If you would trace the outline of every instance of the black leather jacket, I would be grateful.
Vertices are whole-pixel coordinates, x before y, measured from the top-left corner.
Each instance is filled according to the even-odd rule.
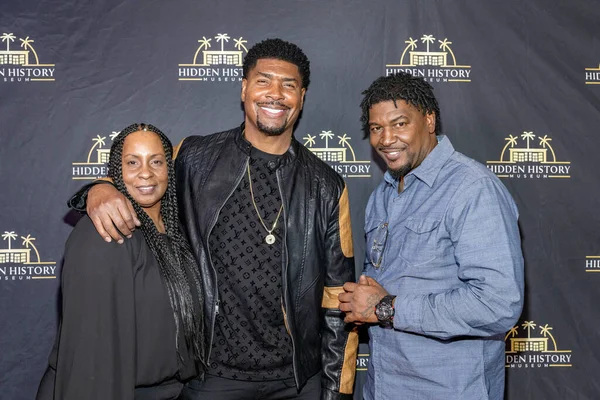
[[[343,179],[328,166],[293,138],[292,144],[276,171],[278,184],[283,202],[283,216],[286,225],[283,243],[282,262],[283,309],[287,328],[292,339],[294,372],[297,387],[301,388],[309,377],[322,371],[322,399],[349,399],[353,389],[358,341],[357,333],[344,325],[342,312],[338,308],[337,294],[341,292],[344,283],[355,279],[347,190]],[[221,209],[239,184],[249,161],[251,144],[243,138],[242,127],[206,136],[194,136],[186,138],[179,147],[176,162],[177,191],[183,228],[199,263],[204,281],[207,345],[210,353],[214,333],[215,319],[219,309],[216,272],[209,255],[208,241]]]

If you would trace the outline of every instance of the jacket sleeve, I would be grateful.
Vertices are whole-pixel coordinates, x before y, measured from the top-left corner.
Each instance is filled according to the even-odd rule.
[[[339,310],[338,294],[343,293],[343,283],[350,281],[355,282],[355,273],[348,193],[347,189],[344,185],[343,191],[330,218],[325,239],[325,264],[326,272],[322,306],[324,320],[322,326],[321,336],[322,356],[322,400],[345,399],[351,399],[354,385],[358,344],[358,334],[355,326],[344,324],[344,313]]]
[[[106,243],[97,235],[89,218],[83,218],[71,235],[66,248],[62,276],[62,319],[58,342],[58,355],[56,364],[55,399],[68,400],[103,400],[110,399],[133,400],[135,384],[135,321],[133,283],[133,276],[127,244]]]
[[[71,196],[67,202],[67,206],[72,209],[82,214],[86,213],[87,197],[89,191],[94,185],[102,183],[107,183],[112,184],[112,181],[107,178],[102,178],[85,185],[78,190],[75,194]]]

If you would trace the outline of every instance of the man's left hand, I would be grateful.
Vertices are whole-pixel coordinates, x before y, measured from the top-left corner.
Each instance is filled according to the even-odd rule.
[[[340,310],[346,312],[346,316],[343,322],[350,323],[354,323],[358,325],[365,323],[377,323],[379,322],[374,312],[375,307],[388,292],[374,279],[365,275],[361,275],[359,279],[358,283],[350,282],[345,283],[343,287],[345,292],[338,295],[340,303]]]

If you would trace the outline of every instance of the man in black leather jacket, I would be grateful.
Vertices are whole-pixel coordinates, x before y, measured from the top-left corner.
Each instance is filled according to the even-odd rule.
[[[180,144],[176,159],[177,191],[182,225],[202,271],[209,366],[204,378],[187,384],[183,399],[228,399],[260,398],[337,399],[352,398],[358,342],[356,331],[344,324],[337,297],[344,283],[355,279],[347,188],[342,178],[293,137],[293,128],[302,107],[310,73],[308,59],[297,46],[279,39],[268,39],[252,47],[245,58],[241,98],[244,103],[245,121],[239,128],[206,136],[189,136]],[[128,204],[108,185],[95,185],[88,194],[87,210],[99,233],[107,239],[122,240],[117,230],[127,236],[134,227],[135,214],[131,214]]]

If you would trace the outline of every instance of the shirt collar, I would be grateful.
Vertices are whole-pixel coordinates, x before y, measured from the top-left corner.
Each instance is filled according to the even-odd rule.
[[[253,151],[260,151],[252,146],[252,144],[244,137],[245,121],[237,128],[233,130],[237,132],[234,136],[234,140],[242,150],[245,153],[249,156],[251,156]],[[283,166],[288,164],[292,162],[296,159],[298,152],[299,146],[301,146],[300,142],[297,141],[292,135],[291,144],[286,153],[280,156],[275,156],[279,158],[278,159],[277,167]],[[266,153],[260,152],[266,154]]]
[[[409,173],[405,178],[411,175],[422,181],[430,187],[432,187],[438,175],[442,168],[455,151],[449,139],[444,135],[437,136],[438,144],[426,157],[420,165]],[[386,171],[384,177],[385,181],[395,187],[398,185],[398,179],[393,178],[389,171]]]

